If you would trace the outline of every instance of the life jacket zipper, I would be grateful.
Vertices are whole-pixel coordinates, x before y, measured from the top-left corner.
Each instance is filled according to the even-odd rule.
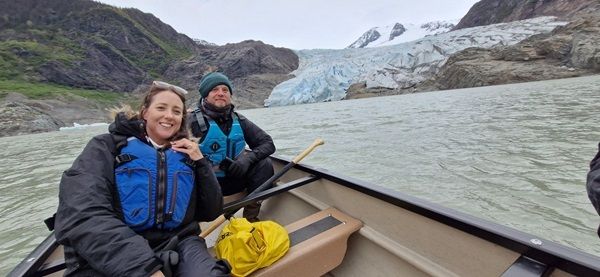
[[[165,154],[162,150],[157,150],[158,155],[157,172],[158,173],[157,180],[157,190],[156,209],[155,213],[156,217],[156,224],[160,225],[164,223],[164,212],[166,197],[166,166],[167,168]]]
[[[168,212],[167,212],[165,220],[168,221],[172,220],[176,204],[176,201],[178,189],[178,177],[176,173],[173,178],[173,183],[171,193],[170,202],[170,206]]]

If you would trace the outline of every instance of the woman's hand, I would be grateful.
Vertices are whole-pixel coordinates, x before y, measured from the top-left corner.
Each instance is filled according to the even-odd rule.
[[[157,271],[153,273],[150,277],[165,277],[165,276],[161,271]]]
[[[184,138],[179,140],[171,142],[171,146],[173,150],[183,153],[187,154],[192,160],[197,161],[203,158],[203,156],[201,152],[197,143],[191,140]]]

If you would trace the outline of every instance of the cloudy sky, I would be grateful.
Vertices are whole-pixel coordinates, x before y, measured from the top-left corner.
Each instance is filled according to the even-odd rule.
[[[268,44],[294,49],[308,49],[321,48],[338,49],[346,47],[372,27],[391,25],[395,23],[423,23],[436,20],[457,20],[464,16],[477,0],[304,0],[173,0],[169,1],[159,0],[95,0],[119,7],[133,7],[145,12],[151,13],[178,31],[192,38],[201,39],[218,44],[234,43],[249,39],[260,40]]]

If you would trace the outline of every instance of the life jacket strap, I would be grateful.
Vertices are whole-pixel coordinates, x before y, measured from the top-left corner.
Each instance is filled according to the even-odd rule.
[[[197,122],[199,126],[202,138],[205,135],[208,128],[206,125],[203,114],[199,108],[198,108],[193,111]]]
[[[181,163],[182,162],[192,168],[195,168],[197,166],[198,162],[191,159],[192,158],[187,157],[183,159],[181,159]]]
[[[115,162],[116,160],[117,166],[116,164],[117,167],[123,164],[138,158],[136,156],[128,154],[120,154],[115,157]]]

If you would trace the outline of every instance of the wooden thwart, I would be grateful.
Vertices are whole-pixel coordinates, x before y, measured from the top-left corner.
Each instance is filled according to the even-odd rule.
[[[252,276],[321,276],[332,270],[336,267],[341,264],[345,255],[347,246],[347,241],[350,235],[362,227],[362,222],[349,216],[334,208],[330,208],[316,213],[285,226],[290,235],[291,247],[286,255],[272,265],[262,269],[252,274]]]

